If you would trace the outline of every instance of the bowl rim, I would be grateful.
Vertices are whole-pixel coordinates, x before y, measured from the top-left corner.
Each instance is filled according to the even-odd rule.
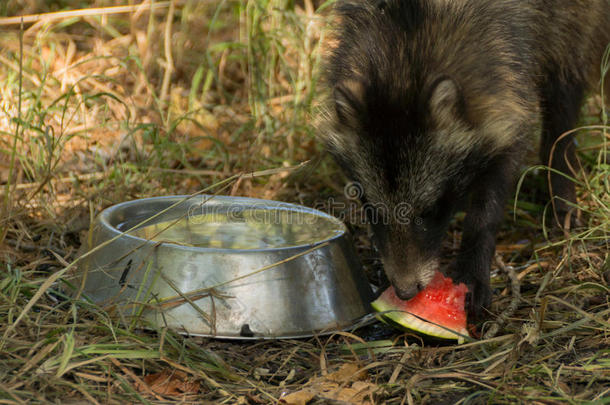
[[[348,233],[346,225],[339,219],[322,211],[301,205],[274,200],[270,200],[247,197],[205,194],[195,195],[173,195],[142,198],[119,203],[106,208],[98,215],[97,222],[107,230],[112,233],[112,237],[123,234],[118,240],[124,239],[138,242],[144,245],[155,245],[196,252],[219,253],[233,253],[246,254],[250,253],[302,251],[346,237]],[[204,204],[210,203],[214,205],[221,203],[237,202],[242,205],[257,204],[257,208],[268,209],[280,208],[315,215],[333,223],[339,228],[339,232],[331,237],[308,244],[303,244],[290,246],[249,249],[241,249],[189,246],[167,241],[156,241],[132,235],[120,230],[110,222],[111,217],[117,213],[128,208],[148,203],[162,201],[171,201],[168,206],[178,202],[189,204],[187,210],[192,206],[195,199],[204,200]],[[179,203],[176,208],[180,207]]]

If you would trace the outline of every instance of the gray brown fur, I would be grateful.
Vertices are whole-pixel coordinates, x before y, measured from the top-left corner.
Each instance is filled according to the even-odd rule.
[[[390,213],[393,207],[405,202],[411,205],[413,222],[406,224],[389,217],[389,223],[371,224],[389,278],[402,298],[410,297],[427,284],[438,264],[440,245],[452,213],[462,208],[467,210],[461,251],[450,272],[456,280],[465,282],[471,287],[470,314],[477,316],[490,303],[489,268],[495,248],[495,235],[506,199],[513,187],[516,174],[537,127],[542,129],[541,159],[547,164],[552,146],[560,135],[575,126],[581,102],[587,89],[599,86],[599,67],[605,47],[610,41],[610,0],[339,0],[335,8],[334,30],[326,50],[325,82],[330,91],[328,103],[321,117],[321,128],[331,151],[351,179],[362,183],[365,203],[386,204]],[[556,144],[553,167],[566,173],[573,154],[572,138],[568,137]],[[554,176],[551,183],[554,194],[568,201],[574,201],[573,185],[560,176]],[[562,216],[569,206],[557,199],[556,209]]]

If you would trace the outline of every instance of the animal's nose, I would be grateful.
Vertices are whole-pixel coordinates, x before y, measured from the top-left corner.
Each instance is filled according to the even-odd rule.
[[[412,298],[423,289],[423,287],[421,283],[416,283],[404,288],[395,286],[395,290],[396,294],[400,299],[404,300],[408,300]]]

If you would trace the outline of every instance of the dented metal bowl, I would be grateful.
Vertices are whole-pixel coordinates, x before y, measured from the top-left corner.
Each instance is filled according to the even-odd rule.
[[[119,312],[123,321],[138,322],[141,327],[168,327],[187,334],[225,338],[285,338],[304,337],[348,328],[369,312],[372,293],[354,252],[345,226],[338,219],[313,209],[280,202],[247,198],[220,196],[170,196],[125,202],[106,209],[100,214],[91,230],[89,250],[95,249],[82,262],[73,282],[76,288],[82,285],[82,296]]]

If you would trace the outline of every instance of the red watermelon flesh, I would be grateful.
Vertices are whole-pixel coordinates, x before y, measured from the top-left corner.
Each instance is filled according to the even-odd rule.
[[[465,284],[454,285],[452,279],[437,271],[434,277],[427,287],[410,300],[402,300],[396,296],[394,288],[390,287],[382,293],[380,297],[371,304],[374,309],[379,312],[384,312],[384,317],[404,327],[432,336],[445,339],[455,339],[459,342],[464,341],[464,336],[468,336],[465,308],[465,296],[468,290]]]

